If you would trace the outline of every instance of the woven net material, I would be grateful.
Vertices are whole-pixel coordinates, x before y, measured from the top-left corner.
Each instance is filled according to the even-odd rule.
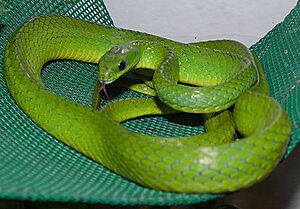
[[[0,6],[8,11],[1,15],[0,48],[0,115],[0,198],[54,201],[76,201],[85,202],[129,205],[138,204],[163,205],[197,203],[224,196],[222,195],[200,194],[187,194],[163,192],[144,188],[117,175],[56,140],[33,123],[16,105],[8,92],[3,75],[2,68],[4,49],[8,39],[18,27],[35,16],[46,14],[62,14],[108,25],[113,25],[112,21],[101,0],[17,0],[13,1],[0,1]],[[299,24],[300,10],[300,4],[298,4],[283,22],[278,25],[261,40],[251,48],[258,56],[263,63],[273,96],[279,101],[289,114],[293,124],[293,132],[286,156],[294,149],[300,139],[300,87],[299,55],[300,41],[300,28]],[[44,81],[47,87],[58,94],[77,102],[88,105],[91,101],[93,88],[97,78],[97,65],[85,64],[69,61],[59,61],[47,65],[42,75]],[[203,132],[203,127],[194,124],[188,116],[183,116],[179,122],[165,117],[147,118],[128,122],[124,124],[127,128],[131,130],[154,135],[173,136],[191,135]],[[117,98],[138,97],[143,95],[127,90],[116,89]]]

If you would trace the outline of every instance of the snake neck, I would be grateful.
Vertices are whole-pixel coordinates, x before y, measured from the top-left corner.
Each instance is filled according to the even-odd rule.
[[[153,79],[157,80],[159,82],[166,82],[172,85],[176,85],[178,81],[179,77],[179,64],[178,59],[174,50],[168,46],[160,43],[156,43],[149,41],[136,41],[131,44],[135,44],[140,52],[140,57],[139,61],[135,67],[135,69],[150,69],[154,71],[154,75]]]

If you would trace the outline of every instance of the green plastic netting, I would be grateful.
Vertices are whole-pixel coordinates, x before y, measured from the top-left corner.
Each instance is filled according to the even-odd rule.
[[[0,15],[1,26],[0,37],[1,41],[0,50],[0,115],[0,198],[57,201],[77,201],[95,203],[121,204],[125,205],[140,204],[150,204],[155,205],[195,203],[217,198],[223,195],[197,194],[185,194],[161,192],[141,187],[114,174],[79,153],[59,142],[38,127],[19,109],[10,96],[3,77],[2,66],[4,48],[9,37],[19,26],[33,17],[43,14],[61,14],[71,16],[109,25],[114,25],[101,0],[24,0],[0,0],[0,8],[6,8],[6,12]],[[300,45],[300,4],[298,4],[282,23],[278,25],[261,40],[250,48],[256,53],[263,63],[270,86],[272,95],[279,101],[286,110],[291,118],[293,125],[293,132],[286,156],[292,151],[300,139],[300,87],[299,53]],[[43,78],[48,88],[65,97],[84,104],[89,104],[92,96],[92,90],[97,78],[97,66],[89,64],[62,61],[49,64],[43,72]],[[179,125],[163,117],[157,117],[129,122],[125,124],[129,129],[142,132],[146,131],[154,135],[176,135],[201,133],[204,129],[193,124],[185,124]],[[119,97],[141,96],[131,91],[118,90]]]

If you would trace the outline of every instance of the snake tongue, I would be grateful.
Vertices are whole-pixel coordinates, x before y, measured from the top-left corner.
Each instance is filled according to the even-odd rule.
[[[106,88],[106,84],[109,84],[105,81],[99,81],[100,85],[99,93],[101,93],[102,90],[104,94],[107,98],[108,100],[109,98]]]

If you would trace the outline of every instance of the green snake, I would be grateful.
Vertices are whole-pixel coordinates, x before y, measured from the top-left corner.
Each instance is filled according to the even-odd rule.
[[[59,140],[123,177],[146,187],[166,191],[193,193],[218,193],[236,191],[250,186],[266,177],[278,164],[285,152],[291,131],[291,123],[286,113],[277,101],[269,96],[268,86],[261,65],[256,57],[244,46],[238,42],[226,40],[184,44],[147,34],[123,29],[119,29],[63,16],[40,16],[25,24],[14,33],[7,44],[4,61],[4,69],[7,86],[16,103],[36,124]],[[46,89],[41,78],[42,66],[49,61],[59,59],[74,60],[99,64],[99,81],[95,88],[94,108],[82,105],[65,99]],[[133,132],[122,126],[120,122],[139,116],[155,114],[175,114],[180,111],[195,113],[199,113],[203,116],[206,133],[194,136],[178,137],[156,137]],[[97,106],[98,92],[112,82],[157,96],[152,98],[133,98],[113,102],[98,110]],[[133,84],[123,83],[118,77],[129,71],[139,72],[144,79],[144,83]],[[240,137],[234,140],[236,130]]]

